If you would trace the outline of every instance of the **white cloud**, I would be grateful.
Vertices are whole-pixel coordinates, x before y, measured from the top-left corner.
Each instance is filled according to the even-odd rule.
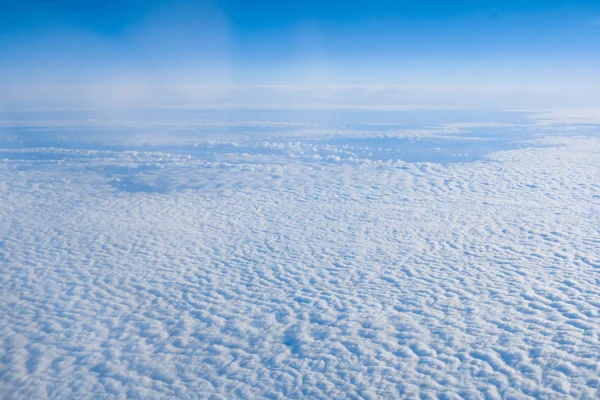
[[[340,161],[335,163],[280,158],[270,155],[223,154],[227,159],[210,161],[180,153],[35,148],[36,157],[0,161],[0,261],[2,265],[0,315],[1,389],[10,398],[127,396],[131,398],[266,397],[344,398],[352,396],[396,398],[443,395],[454,398],[465,393],[504,397],[594,397],[599,383],[598,337],[600,292],[596,280],[600,259],[597,227],[600,222],[600,142],[594,138],[580,139],[552,138],[543,142],[555,146],[495,153],[489,160],[463,164],[349,162],[344,156],[349,144],[330,145],[327,150]],[[255,142],[266,148],[309,152],[308,140]],[[42,157],[48,150],[55,158]]]
[[[122,82],[110,82],[92,85],[72,86],[5,86],[0,93],[0,109],[9,110],[36,109],[110,109],[151,108],[155,107],[180,109],[233,108],[257,109],[365,109],[398,110],[425,108],[444,109],[466,108],[487,109],[550,109],[592,107],[600,106],[596,99],[597,85],[574,86],[482,85],[326,85],[205,85],[153,84],[129,79]]]
[[[565,125],[582,124],[600,124],[600,109],[561,109],[557,110],[532,112],[529,117],[531,120],[536,120],[541,124],[552,125],[561,124]]]

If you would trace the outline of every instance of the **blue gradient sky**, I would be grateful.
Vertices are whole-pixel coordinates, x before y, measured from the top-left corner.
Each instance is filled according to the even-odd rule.
[[[114,1],[2,0],[0,10],[0,109],[175,107],[346,106],[405,106],[539,108],[600,107],[596,94],[600,83],[600,1],[382,1],[266,1]]]

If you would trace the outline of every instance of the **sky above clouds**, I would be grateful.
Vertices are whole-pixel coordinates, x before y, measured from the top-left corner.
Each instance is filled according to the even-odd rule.
[[[600,59],[600,4],[595,1],[327,1],[254,1],[250,7],[246,1],[50,1],[30,0],[19,2],[0,1],[0,86],[0,109],[183,107],[259,107],[263,106],[410,105],[445,107],[574,108],[593,105],[600,75],[594,70]]]

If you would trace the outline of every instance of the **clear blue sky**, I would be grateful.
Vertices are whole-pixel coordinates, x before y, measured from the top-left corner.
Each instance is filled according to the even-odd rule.
[[[139,105],[169,106],[258,102],[338,102],[353,96],[365,103],[413,103],[422,105],[473,106],[457,98],[454,105],[450,91],[465,88],[484,102],[502,97],[504,101],[524,87],[548,91],[541,99],[564,94],[580,100],[576,107],[586,106],[587,97],[594,97],[590,88],[600,86],[600,1],[511,0],[497,1],[395,1],[373,0],[318,1],[232,0],[213,1],[91,0],[0,0],[0,91],[0,108],[135,106]],[[375,95],[389,88],[404,95]]]

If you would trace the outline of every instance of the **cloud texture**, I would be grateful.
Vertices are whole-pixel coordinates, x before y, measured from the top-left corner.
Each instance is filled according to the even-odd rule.
[[[43,150],[14,151],[0,163],[0,359],[0,393],[7,398],[373,398],[597,398],[600,381],[600,291],[598,287],[600,276],[600,141],[594,137],[548,138],[543,147],[508,150],[468,164],[306,160],[287,157],[284,164],[266,156],[237,155],[213,161],[162,152],[51,150],[52,156],[42,157]]]

